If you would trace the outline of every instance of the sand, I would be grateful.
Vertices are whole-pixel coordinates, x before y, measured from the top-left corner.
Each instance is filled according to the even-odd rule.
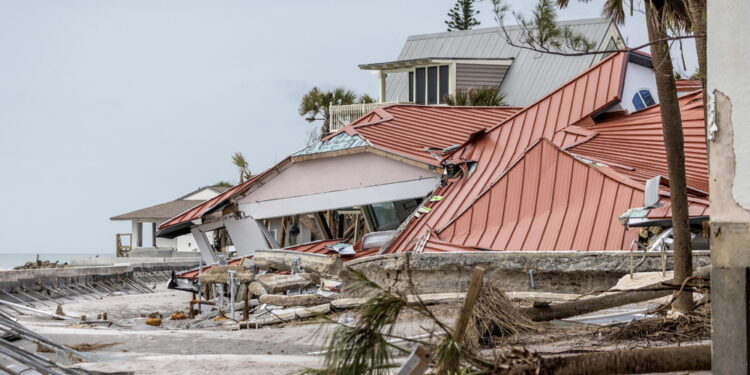
[[[100,313],[107,312],[109,320],[116,322],[111,326],[90,326],[64,321],[56,321],[41,317],[22,316],[18,321],[41,334],[65,345],[94,344],[115,344],[108,347],[86,353],[93,361],[76,365],[87,370],[110,371],[133,371],[137,374],[161,374],[179,372],[183,374],[281,374],[294,373],[304,368],[317,366],[322,357],[306,355],[312,351],[321,350],[316,335],[318,324],[297,324],[286,327],[265,328],[254,330],[233,330],[231,322],[217,322],[215,327],[184,329],[186,321],[170,321],[167,316],[176,311],[187,309],[187,303],[191,296],[186,292],[157,288],[154,294],[113,296],[63,305],[64,312],[70,316],[86,315],[88,319],[94,319]],[[147,325],[141,315],[160,311],[164,317],[164,327],[152,327]],[[34,348],[33,343],[21,342],[24,347]]]

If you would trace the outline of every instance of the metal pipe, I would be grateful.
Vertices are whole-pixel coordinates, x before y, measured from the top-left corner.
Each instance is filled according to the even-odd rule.
[[[18,304],[13,303],[6,301],[0,299],[0,304],[16,308],[18,308],[30,311],[49,316],[59,319],[72,320],[78,320],[73,318],[65,316],[55,314],[29,307]]]

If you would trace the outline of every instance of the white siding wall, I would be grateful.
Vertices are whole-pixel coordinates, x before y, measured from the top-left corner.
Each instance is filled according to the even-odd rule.
[[[655,81],[655,74],[652,69],[632,63],[628,63],[623,89],[621,106],[628,111],[633,112],[636,110],[632,102],[634,94],[641,89],[648,89],[658,105],[658,98]]]

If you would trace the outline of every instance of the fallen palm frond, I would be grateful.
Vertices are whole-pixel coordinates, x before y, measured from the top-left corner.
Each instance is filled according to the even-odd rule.
[[[519,311],[509,300],[501,289],[493,285],[486,285],[481,291],[468,324],[464,345],[471,349],[475,349],[490,344],[494,338],[513,336],[523,333],[536,332],[540,330],[539,324],[532,321]]]
[[[607,327],[607,332],[600,336],[605,340],[610,342],[639,340],[656,341],[674,343],[678,342],[708,340],[711,336],[711,325],[710,306],[701,304],[701,308],[672,317],[663,314],[657,317],[631,321],[624,325],[619,326]]]
[[[352,291],[356,294],[361,294],[375,292],[374,296],[355,310],[360,315],[353,325],[338,324],[329,320],[329,322],[338,325],[328,335],[324,344],[328,348],[324,362],[325,369],[320,370],[305,370],[304,374],[348,375],[361,374],[388,374],[393,366],[391,350],[395,349],[408,354],[409,351],[387,341],[392,337],[393,324],[407,303],[405,298],[385,290],[362,274],[357,272],[352,272]]]
[[[491,374],[502,375],[537,375],[541,374],[542,362],[541,356],[536,353],[533,353],[524,348],[512,348],[511,350],[495,352],[494,368]]]

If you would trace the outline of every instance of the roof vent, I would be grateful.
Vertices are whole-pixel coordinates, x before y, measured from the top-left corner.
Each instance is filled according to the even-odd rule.
[[[644,199],[643,204],[644,208],[654,208],[660,206],[659,201],[660,197],[659,192],[660,184],[663,176],[656,176],[646,181],[644,193]]]

